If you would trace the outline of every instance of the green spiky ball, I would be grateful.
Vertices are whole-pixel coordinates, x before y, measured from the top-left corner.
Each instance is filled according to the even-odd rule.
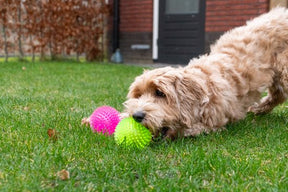
[[[141,149],[148,145],[152,139],[152,135],[150,131],[145,127],[141,124],[135,121],[131,116],[120,121],[115,130],[114,136],[115,140],[118,145],[122,145],[129,148],[131,147],[135,147]]]

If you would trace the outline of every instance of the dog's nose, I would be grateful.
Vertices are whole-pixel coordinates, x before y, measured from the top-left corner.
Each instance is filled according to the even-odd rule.
[[[138,111],[136,112],[132,115],[135,121],[140,122],[138,123],[142,122],[145,117],[146,114],[145,113],[141,111]]]

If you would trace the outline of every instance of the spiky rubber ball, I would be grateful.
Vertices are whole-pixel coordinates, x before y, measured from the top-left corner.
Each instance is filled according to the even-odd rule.
[[[151,133],[146,127],[139,123],[135,121],[132,117],[128,117],[121,120],[117,126],[115,130],[114,137],[117,144],[129,148],[137,147],[136,148],[142,149],[147,146],[150,142],[152,138],[152,134]]]
[[[115,131],[115,129],[117,125],[120,121],[119,112],[115,109],[113,107],[107,106],[102,106],[100,107],[99,107],[91,114],[90,119],[90,126],[94,133],[95,132],[101,133],[107,135],[112,135]]]

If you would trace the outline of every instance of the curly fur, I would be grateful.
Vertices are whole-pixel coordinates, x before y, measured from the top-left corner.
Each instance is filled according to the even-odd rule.
[[[167,129],[167,137],[172,138],[179,136],[194,136],[204,132],[208,133],[212,131],[220,130],[229,122],[233,122],[244,118],[248,110],[257,114],[270,112],[275,106],[285,101],[288,93],[288,11],[283,8],[276,8],[267,13],[262,15],[250,21],[244,26],[239,27],[225,33],[211,48],[210,54],[201,56],[190,61],[189,66],[176,68],[168,67],[146,71],[141,75],[137,77],[130,87],[127,100],[124,104],[126,114],[132,116],[137,112],[142,111],[146,115],[141,122],[157,136],[163,127]],[[268,95],[261,99],[261,93],[268,89]],[[160,91],[163,95],[156,94]]]

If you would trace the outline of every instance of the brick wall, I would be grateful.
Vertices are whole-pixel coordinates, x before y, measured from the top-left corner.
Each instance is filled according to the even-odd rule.
[[[212,44],[226,31],[238,26],[244,25],[246,21],[268,11],[269,9],[269,0],[206,0],[206,11],[205,34],[205,51],[209,53],[210,45]]]
[[[248,20],[256,16],[268,11],[269,5],[269,0],[206,0],[206,20],[205,31],[226,31],[234,27],[242,25]],[[120,31],[127,32],[152,32],[153,26],[153,0],[121,0],[120,3]]]
[[[205,32],[221,32],[226,31],[237,26],[243,25],[248,20],[268,11],[269,4],[269,0],[207,0],[206,5],[206,17]]]
[[[123,56],[123,60],[127,63],[152,63],[152,42],[153,20],[153,0],[120,0],[120,50]],[[144,45],[150,48],[140,49],[133,49],[132,46],[135,45]]]
[[[153,0],[120,0],[120,19],[121,17],[120,26],[120,31],[125,32],[152,32],[153,26]]]

